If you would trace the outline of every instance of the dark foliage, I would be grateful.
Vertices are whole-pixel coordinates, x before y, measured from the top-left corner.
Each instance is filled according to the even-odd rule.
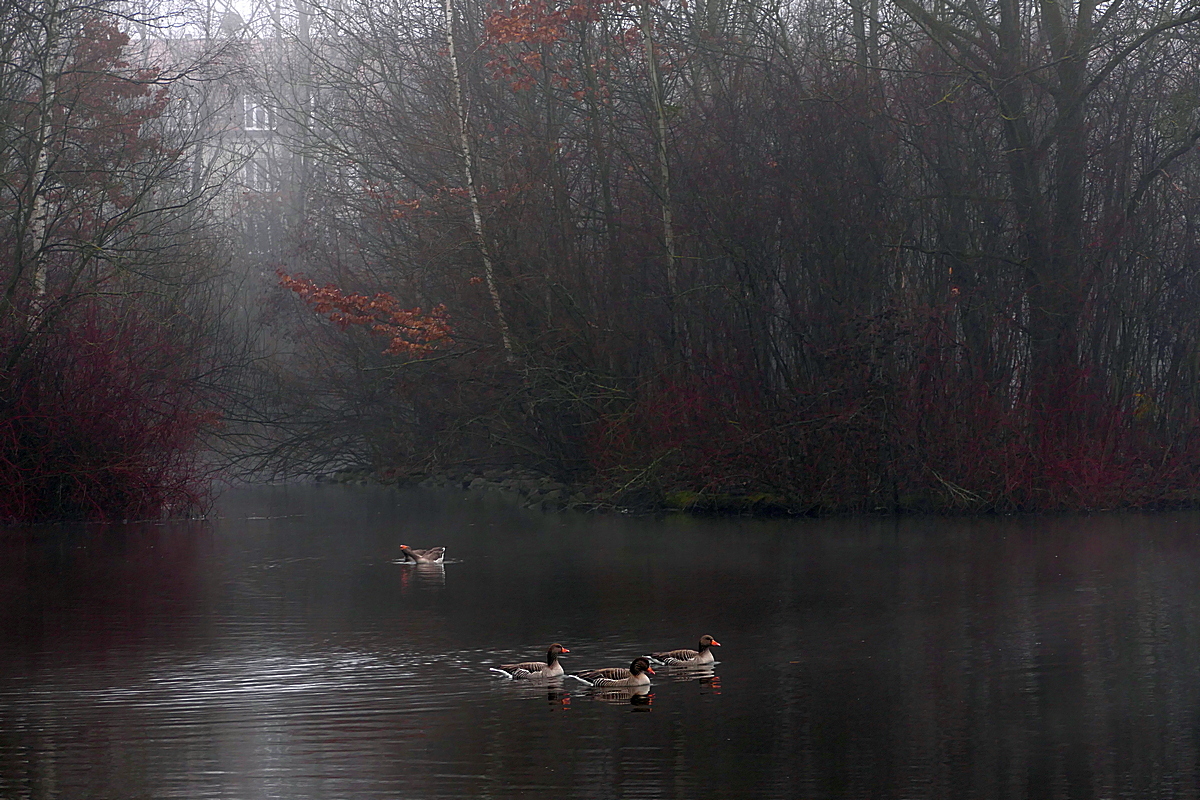
[[[93,305],[75,308],[70,325],[60,325],[55,334],[42,338],[15,366],[0,376],[0,520],[7,522],[70,519],[124,519],[193,514],[205,508],[210,489],[207,473],[198,459],[199,436],[214,422],[193,371],[195,362],[180,332],[129,309],[118,315],[109,308]],[[12,346],[11,333],[1,344]]]
[[[391,4],[359,10],[362,28],[328,64],[406,63],[403,77],[382,72],[370,83],[345,72],[322,88],[336,113],[317,114],[306,143],[330,160],[353,158],[364,189],[337,195],[355,211],[338,223],[315,191],[298,262],[348,292],[393,292],[405,306],[446,305],[456,341],[428,363],[365,358],[361,342],[303,323],[307,364],[335,365],[321,388],[354,386],[406,409],[400,416],[342,394],[374,459],[423,470],[453,461],[519,461],[620,492],[642,489],[655,496],[762,495],[791,510],[1040,510],[1194,503],[1200,454],[1193,432],[1200,409],[1200,292],[1197,287],[1200,106],[1195,102],[1194,11],[1162,4],[1153,19],[1115,7],[1095,26],[1062,3],[1042,4],[1008,20],[1006,4],[925,11],[917,2],[871,5],[733,3],[726,5],[513,2],[465,9],[458,25],[466,106],[456,106],[442,29],[394,20],[408,12]],[[476,223],[453,156],[464,113],[482,214]],[[481,237],[494,264],[498,294],[485,291]],[[515,359],[501,345],[501,328],[511,329]]]

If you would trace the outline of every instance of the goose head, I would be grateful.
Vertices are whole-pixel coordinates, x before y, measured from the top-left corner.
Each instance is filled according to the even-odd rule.
[[[629,669],[631,675],[635,676],[644,672],[650,675],[656,675],[647,658],[640,656],[632,661]]]

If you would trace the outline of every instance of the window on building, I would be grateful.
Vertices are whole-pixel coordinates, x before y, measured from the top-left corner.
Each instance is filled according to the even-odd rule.
[[[271,209],[267,206],[256,205],[249,208],[242,218],[244,239],[243,244],[247,253],[253,256],[265,256],[273,252],[275,248],[275,236],[279,222],[278,217],[270,213]]]
[[[275,116],[272,108],[261,99],[247,94],[243,99],[244,107],[244,130],[273,130],[275,126]]]
[[[271,192],[276,190],[275,181],[267,159],[262,153],[248,158],[242,167],[242,182],[247,190],[257,192]]]

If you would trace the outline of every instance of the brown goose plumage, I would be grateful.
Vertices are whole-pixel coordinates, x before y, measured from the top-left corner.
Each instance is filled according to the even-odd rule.
[[[445,547],[437,547],[426,549],[414,549],[403,543],[400,548],[404,561],[410,563],[443,563],[445,551]]]
[[[628,687],[645,686],[650,684],[649,675],[655,674],[647,658],[643,656],[639,656],[632,661],[629,668],[604,668],[575,673],[571,676],[591,686],[600,687]]]
[[[551,678],[563,676],[564,672],[557,658],[562,654],[571,652],[560,643],[554,643],[548,647],[545,663],[534,661],[503,665],[488,668],[493,671],[513,679],[532,678]]]
[[[648,657],[657,662],[670,666],[696,666],[714,663],[715,658],[709,647],[720,647],[720,643],[711,636],[706,634],[700,638],[697,650],[681,649],[652,653]]]

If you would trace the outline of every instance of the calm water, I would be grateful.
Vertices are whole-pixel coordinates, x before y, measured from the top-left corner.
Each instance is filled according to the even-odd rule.
[[[1155,798],[1200,797],[1200,515],[1178,514],[979,520],[748,521],[542,515],[489,496],[332,486],[231,491],[211,522],[0,531],[0,798],[353,798],[524,797],[635,798]],[[567,669],[623,665],[645,650],[691,646],[706,632],[723,642],[713,676],[658,674],[646,703],[590,695],[582,685],[531,686],[492,678],[487,665],[537,657],[555,640],[570,648]],[[400,543],[447,546],[450,563],[432,571],[394,564]]]

